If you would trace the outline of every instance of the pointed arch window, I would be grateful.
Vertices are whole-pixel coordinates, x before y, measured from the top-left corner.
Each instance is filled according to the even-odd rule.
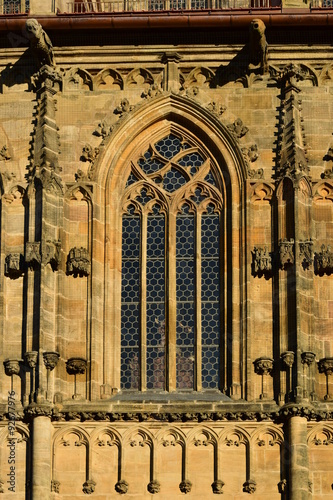
[[[148,146],[142,156],[131,164],[131,170],[127,180],[123,201],[122,230],[122,285],[121,310],[121,389],[144,390],[187,390],[218,389],[220,382],[220,362],[221,286],[222,280],[221,269],[222,227],[223,223],[221,189],[212,160],[191,138],[172,132]]]

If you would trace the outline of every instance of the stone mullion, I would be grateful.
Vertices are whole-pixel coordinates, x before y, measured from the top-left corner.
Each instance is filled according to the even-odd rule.
[[[143,212],[141,220],[141,237],[140,264],[141,274],[140,278],[141,282],[140,301],[140,390],[145,392],[147,385],[147,321],[146,317],[147,313],[147,213]]]
[[[167,228],[166,232],[167,236],[167,242],[166,255],[168,256],[167,261],[167,281],[166,279],[167,293],[166,300],[167,304],[166,309],[167,313],[166,322],[166,343],[167,347],[166,356],[167,361],[166,365],[167,369],[167,390],[172,391],[176,390],[176,352],[177,348],[176,343],[177,306],[176,295],[176,214],[170,211],[167,223]]]
[[[231,277],[232,287],[231,291],[232,295],[232,332],[230,332],[232,347],[231,372],[231,387],[230,394],[233,399],[240,399],[242,390],[241,383],[241,368],[242,364],[241,355],[242,348],[241,343],[241,312],[240,275],[240,267],[241,257],[239,253],[240,243],[239,210],[235,199],[232,214],[232,223],[231,227],[233,232],[231,246],[232,244],[232,250],[231,255],[227,258],[230,258],[228,269],[231,269]]]
[[[201,229],[202,215],[198,210],[195,220],[195,244],[196,248],[195,261],[195,385],[194,389],[201,392],[202,386],[202,337],[201,314],[201,299],[202,295],[201,290],[201,272],[202,266],[201,243]]]

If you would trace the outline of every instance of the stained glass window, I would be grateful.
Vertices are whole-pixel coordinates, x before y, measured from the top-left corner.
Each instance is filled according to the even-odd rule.
[[[127,178],[123,202],[122,231],[122,285],[121,310],[121,389],[144,390],[197,390],[218,389],[220,377],[220,301],[221,275],[220,252],[222,200],[212,162],[194,143],[178,134],[171,133],[147,147],[145,151],[131,167]]]

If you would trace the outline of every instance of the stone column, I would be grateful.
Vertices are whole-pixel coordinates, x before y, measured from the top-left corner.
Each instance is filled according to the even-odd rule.
[[[34,417],[33,424],[32,449],[32,500],[46,500],[50,499],[51,485],[51,426],[51,421],[49,417],[43,416]]]
[[[287,424],[289,460],[285,467],[289,470],[289,498],[293,500],[309,500],[309,465],[307,439],[307,422],[306,418],[297,416],[291,416]]]

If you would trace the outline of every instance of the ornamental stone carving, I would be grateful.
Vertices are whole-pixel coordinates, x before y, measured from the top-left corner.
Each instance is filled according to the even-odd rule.
[[[45,264],[50,264],[53,270],[59,269],[58,268],[60,261],[61,242],[59,240],[57,241],[55,240],[53,241],[48,240],[42,244],[42,263]]]
[[[250,51],[248,68],[249,72],[255,72],[263,75],[268,72],[268,63],[267,58],[268,50],[268,46],[265,35],[265,24],[259,19],[254,19],[250,25],[250,34],[249,51]]]
[[[254,247],[254,250],[252,251],[253,263],[253,273],[258,276],[265,275],[270,275],[272,272],[272,255],[268,250],[267,246],[263,247]]]
[[[27,35],[30,41],[30,48],[35,54],[39,62],[40,66],[47,65],[51,66],[55,66],[55,62],[53,52],[53,47],[50,39],[36,19],[28,19],[25,26]]]
[[[6,359],[5,361],[4,359],[4,364],[5,372],[7,376],[18,375],[20,374],[20,362],[23,360],[17,359]]]
[[[284,269],[290,265],[294,264],[294,241],[293,239],[287,240],[288,239],[284,239],[279,241],[279,247],[280,265],[282,269]]]
[[[129,484],[123,479],[122,479],[115,484],[115,488],[116,492],[122,494],[126,494],[128,491]]]
[[[134,108],[134,106],[130,105],[130,104],[127,98],[123,98],[125,99],[122,99],[119,105],[115,108],[114,112],[115,114],[119,114],[121,118],[124,114],[125,114],[133,110]]]
[[[94,136],[95,135],[99,137],[102,137],[103,140],[110,135],[113,129],[113,126],[109,125],[104,119],[102,122],[100,122],[94,132]]]
[[[192,486],[192,485],[191,481],[187,480],[183,480],[179,485],[179,488],[181,492],[186,494],[191,492]]]
[[[212,490],[214,494],[223,494],[223,486],[226,484],[223,481],[219,480],[215,480],[212,484]]]
[[[256,483],[254,480],[248,479],[243,485],[243,492],[247,492],[247,493],[251,494],[255,493],[256,489]]]
[[[304,267],[308,267],[312,264],[313,260],[313,243],[311,239],[311,238],[308,240],[300,241],[299,244],[299,249],[300,257],[303,257],[303,265]]]
[[[23,270],[23,261],[22,263],[23,258],[20,253],[12,253],[8,255],[7,255],[5,259],[5,275],[10,277],[12,278],[16,278],[20,276],[22,274]]]
[[[8,147],[5,145],[1,148],[0,153],[0,161],[4,161],[9,160],[11,159],[11,155],[10,155]]]
[[[50,351],[48,352],[44,352],[43,354],[43,358],[44,364],[47,370],[51,371],[57,366],[60,356],[61,355],[57,352]]]
[[[24,354],[25,360],[28,366],[33,369],[36,367],[38,356],[38,352],[36,351],[29,351]]]
[[[150,86],[147,90],[142,93],[142,97],[147,99],[148,98],[153,98],[161,94],[162,94],[162,92],[158,84],[156,83],[154,83],[150,85]]]
[[[247,147],[242,148],[242,153],[244,154],[248,161],[252,163],[256,161],[258,158],[259,157],[258,148],[256,144],[253,144],[253,145],[247,148]]]
[[[79,248],[75,247],[70,250],[68,255],[67,262],[67,274],[74,275],[74,277],[80,276],[81,277],[90,275],[91,265],[90,258],[88,250],[82,247]]]
[[[286,493],[287,491],[287,481],[288,480],[285,479],[281,480],[278,484],[278,490],[280,494]]]
[[[272,358],[260,357],[262,358],[258,358],[254,361],[255,373],[256,373],[260,375],[266,375],[270,374],[273,368],[273,360]]]
[[[161,487],[160,483],[156,480],[152,480],[147,486],[148,491],[152,494],[155,494],[160,492]]]
[[[100,151],[98,147],[92,147],[90,144],[86,143],[82,150],[82,154],[81,158],[83,161],[87,161],[91,163],[94,163],[97,158]]]
[[[214,101],[212,101],[207,105],[207,109],[212,113],[219,118],[221,118],[221,117],[226,110],[227,109],[226,106],[225,106],[218,102]]]
[[[315,353],[308,351],[306,351],[301,353],[301,360],[302,364],[309,366],[314,362],[315,358]]]
[[[66,367],[67,373],[71,375],[84,374],[86,370],[87,362],[84,358],[74,358],[74,357],[69,359],[66,363]]]
[[[57,495],[60,491],[60,482],[57,480],[51,480],[51,492],[57,493]]]
[[[294,362],[294,359],[295,355],[293,351],[285,351],[285,352],[281,354],[281,357],[283,362],[287,367],[291,368]]]
[[[82,489],[85,494],[90,494],[94,493],[96,484],[96,482],[90,479],[91,480],[88,480],[83,483],[83,487]]]
[[[327,245],[327,249],[324,244],[321,247],[321,252],[315,254],[314,265],[315,263],[315,272],[319,274],[323,274],[325,273],[330,275],[333,270],[333,253],[330,245]]]
[[[246,135],[246,134],[249,130],[248,127],[244,126],[242,121],[239,117],[238,119],[236,119],[234,123],[227,126],[230,131],[231,132],[239,139]]]
[[[26,244],[25,255],[25,259],[28,264],[32,267],[41,263],[40,244],[40,242],[27,242]]]

